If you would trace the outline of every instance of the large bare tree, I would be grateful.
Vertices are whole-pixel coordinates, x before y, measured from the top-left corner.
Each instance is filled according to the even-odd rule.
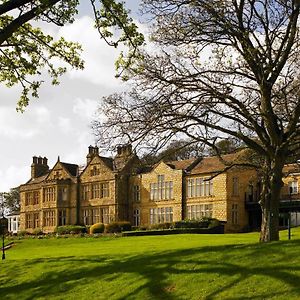
[[[271,241],[278,240],[279,196],[282,185],[283,167],[288,157],[295,160],[299,152],[300,117],[299,85],[300,59],[299,18],[300,0],[295,0],[144,0],[146,12],[154,17],[152,25],[152,39],[155,44],[154,51],[150,54],[145,52],[141,61],[133,66],[130,73],[134,87],[128,94],[112,95],[104,100],[101,110],[106,116],[105,122],[95,122],[94,127],[103,141],[116,143],[125,138],[134,143],[145,144],[149,143],[158,147],[177,136],[199,143],[203,143],[214,148],[220,139],[233,138],[243,143],[261,159],[260,164],[252,163],[253,167],[259,167],[262,175],[262,189],[260,202],[262,213],[261,241]]]

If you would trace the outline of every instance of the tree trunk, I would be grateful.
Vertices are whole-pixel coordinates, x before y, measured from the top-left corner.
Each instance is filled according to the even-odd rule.
[[[261,199],[260,203],[262,212],[262,222],[261,227],[260,242],[279,241],[279,211],[280,193],[282,185],[282,175],[283,163],[279,163],[277,162],[271,167],[271,171],[265,173],[262,183],[262,190]]]
[[[274,198],[270,198],[273,203],[271,204],[269,209],[267,206],[265,206],[261,205],[262,213],[262,220],[260,236],[260,242],[264,242],[277,241],[279,240],[279,200],[275,201],[274,202]]]

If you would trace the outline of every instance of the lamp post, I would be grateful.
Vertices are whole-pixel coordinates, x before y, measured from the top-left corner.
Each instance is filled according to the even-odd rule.
[[[291,187],[289,187],[289,197],[290,203],[289,201],[290,208],[288,212],[288,240],[292,239],[291,238],[291,210],[290,212],[291,208],[292,198],[293,188]]]
[[[3,193],[0,193],[1,208],[2,212],[1,226],[2,232],[2,260],[6,259],[5,258],[5,245],[4,241],[5,235],[5,230],[4,213],[4,202]]]

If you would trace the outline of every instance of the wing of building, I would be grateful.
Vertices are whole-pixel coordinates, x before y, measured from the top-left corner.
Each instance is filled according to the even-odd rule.
[[[82,169],[78,165],[62,162],[58,159],[53,168],[49,169],[47,158],[33,157],[33,162],[31,166],[31,177],[28,182],[20,186],[21,208],[20,213],[20,230],[25,230],[31,232],[38,228],[46,232],[53,232],[57,226],[73,224],[91,225],[100,222],[106,224],[116,221],[130,221],[133,226],[148,226],[153,224],[205,217],[212,217],[226,222],[225,228],[226,232],[236,232],[249,228],[258,228],[260,224],[260,214],[258,202],[260,187],[256,170],[244,167],[233,167],[226,169],[229,164],[245,159],[243,151],[222,156],[222,160],[218,157],[204,157],[178,161],[166,162],[162,161],[152,166],[143,166],[130,145],[119,146],[115,158],[100,157],[98,148],[90,146],[88,150],[86,166]],[[286,167],[287,175],[282,195],[288,200],[298,201],[298,180],[295,174],[299,174],[296,164]]]

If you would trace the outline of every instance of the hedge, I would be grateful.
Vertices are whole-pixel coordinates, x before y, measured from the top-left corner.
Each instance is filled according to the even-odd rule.
[[[124,221],[119,221],[121,222],[116,222],[110,223],[106,225],[105,226],[105,232],[108,233],[119,233],[123,231],[131,231],[131,226],[130,222]]]
[[[219,221],[217,219],[204,217],[202,219],[198,220],[183,220],[175,222],[174,223],[174,228],[205,228],[214,227],[220,225]]]
[[[182,234],[223,234],[224,232],[224,225],[220,225],[212,228],[179,228],[175,229],[159,230],[136,231],[127,232],[123,232],[121,236],[142,236],[161,235]]]
[[[56,232],[58,234],[73,234],[86,233],[86,228],[85,226],[75,225],[67,225],[65,226],[60,226],[56,227],[55,233]]]
[[[174,228],[174,224],[169,222],[164,222],[166,223],[160,223],[151,225],[150,227],[151,231],[153,229],[170,229]]]

